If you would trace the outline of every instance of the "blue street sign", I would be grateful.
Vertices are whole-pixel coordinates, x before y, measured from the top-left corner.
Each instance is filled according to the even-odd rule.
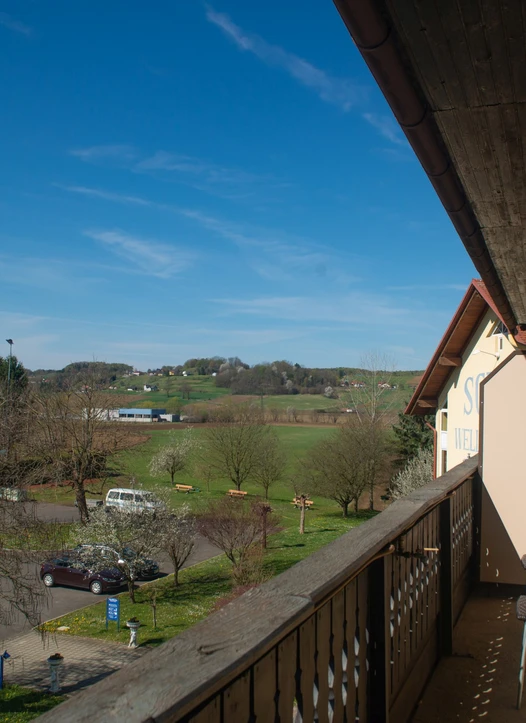
[[[119,631],[120,623],[120,601],[116,598],[107,598],[106,617],[106,628],[108,628],[108,621],[117,621],[117,628]]]
[[[0,655],[0,690],[4,689],[3,688],[3,676],[4,660],[9,659],[11,656],[5,651],[4,653]]]

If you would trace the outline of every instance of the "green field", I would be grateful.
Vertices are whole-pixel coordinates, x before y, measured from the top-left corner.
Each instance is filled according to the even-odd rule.
[[[147,468],[153,455],[160,447],[168,442],[172,430],[160,429],[152,429],[149,424],[147,430],[138,429],[145,434],[145,442],[138,445],[123,453],[125,465],[125,475],[121,478],[116,478],[106,485],[106,490],[111,486],[129,486],[129,477],[134,476],[139,484],[149,488],[159,485],[167,488],[171,487],[169,477],[161,478],[152,478]],[[282,443],[289,462],[288,474],[292,473],[299,458],[316,442],[332,433],[332,427],[298,426],[278,426],[274,427]],[[69,487],[58,487],[33,491],[32,496],[41,501],[52,501],[60,503],[73,503],[75,497]],[[271,498],[278,500],[289,500],[293,491],[288,483],[284,482],[271,488]],[[204,483],[189,470],[177,477],[176,481],[182,484],[189,484],[204,488]],[[210,495],[221,496],[232,486],[227,480],[215,480],[211,485]],[[195,502],[200,495],[183,495],[172,492],[171,496],[175,505],[183,501]],[[260,494],[260,490],[253,484],[247,484],[245,488],[250,494]],[[205,429],[196,425],[193,431],[198,441]],[[173,429],[177,435],[184,432],[183,426],[174,425]],[[134,430],[140,425],[134,425]]]
[[[124,406],[128,408],[136,407],[143,408],[169,408],[177,401],[183,405],[207,401],[212,401],[230,394],[228,389],[216,387],[214,378],[210,376],[168,377],[162,377],[146,375],[135,377],[129,377],[119,380],[116,384],[118,388],[112,391],[125,399]],[[144,392],[143,388],[145,384],[158,385],[160,390],[151,392]],[[189,400],[185,391],[183,400],[182,384],[189,388]],[[138,391],[127,391],[128,387],[137,386]]]
[[[258,404],[268,412],[275,408],[284,414],[288,407],[293,407],[301,413],[314,410],[327,411],[355,406],[354,401],[360,403],[362,396],[359,389],[351,391],[342,387],[335,387],[335,393],[338,398],[332,399],[320,394],[308,394],[258,395],[238,397],[230,394],[230,390],[215,385],[215,380],[212,376],[166,377],[144,375],[122,379],[117,382],[118,389],[113,392],[124,398],[123,406],[144,408],[153,407],[176,411],[174,407],[206,402],[211,402],[213,406],[230,395],[234,401],[252,401]],[[381,406],[391,412],[394,417],[403,409],[413,391],[413,372],[395,372],[390,379],[392,385],[396,385],[396,389],[384,390],[381,399]],[[144,384],[159,385],[160,390],[152,392],[143,392]],[[138,386],[138,392],[127,392],[127,386]],[[186,391],[183,396],[182,385],[188,387],[189,399]]]

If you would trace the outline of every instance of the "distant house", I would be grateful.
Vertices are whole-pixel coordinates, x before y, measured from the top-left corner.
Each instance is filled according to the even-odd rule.
[[[183,371],[182,374],[182,376],[187,377],[185,376],[189,376],[188,375],[187,371]]]
[[[168,375],[171,376],[175,376],[175,372],[173,370],[169,370]]]
[[[382,382],[378,383],[378,388],[381,389],[390,389],[392,388],[390,384],[386,382]]]
[[[143,388],[145,392],[153,392],[158,391],[158,386],[154,384],[144,384]]]

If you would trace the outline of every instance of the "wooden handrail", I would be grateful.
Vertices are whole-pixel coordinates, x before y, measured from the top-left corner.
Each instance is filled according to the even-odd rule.
[[[382,513],[350,531],[262,586],[248,592],[230,604],[150,653],[41,717],[40,721],[90,723],[94,720],[124,720],[128,723],[143,723],[147,721],[175,722],[183,719],[249,669],[308,619],[319,608],[384,552],[391,552],[389,546],[477,472],[478,458],[473,457],[407,497],[395,502]]]

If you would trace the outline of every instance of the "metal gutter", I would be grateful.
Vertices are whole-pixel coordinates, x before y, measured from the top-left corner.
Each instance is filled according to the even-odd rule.
[[[354,41],[385,97],[451,220],[475,266],[482,278],[507,327],[514,334],[517,329],[517,321],[493,263],[480,226],[441,136],[422,89],[411,75],[409,62],[403,58],[393,27],[386,20],[387,14],[381,13],[378,0],[332,0]]]

